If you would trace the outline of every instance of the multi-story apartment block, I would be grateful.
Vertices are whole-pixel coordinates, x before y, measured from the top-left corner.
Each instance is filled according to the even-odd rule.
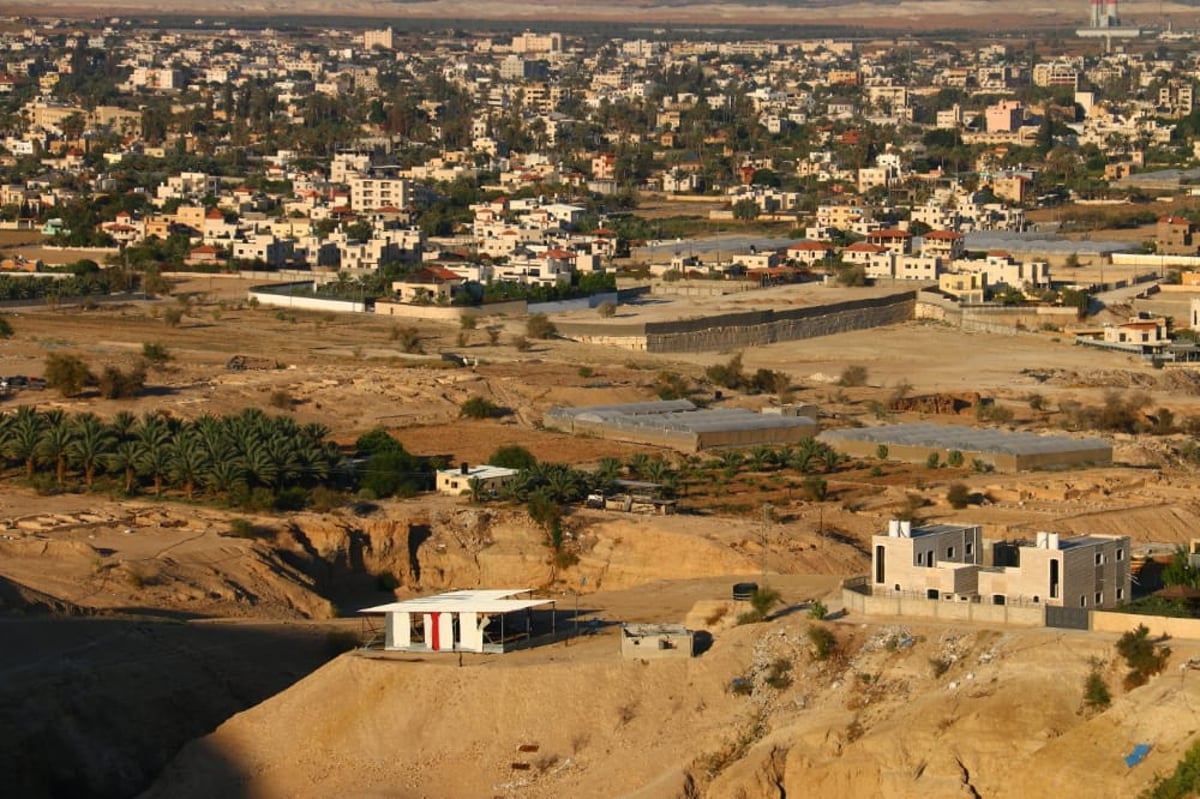
[[[351,175],[346,182],[350,190],[350,206],[356,210],[365,210],[392,207],[403,209],[413,200],[413,187],[411,182],[405,179],[395,178],[357,176]]]

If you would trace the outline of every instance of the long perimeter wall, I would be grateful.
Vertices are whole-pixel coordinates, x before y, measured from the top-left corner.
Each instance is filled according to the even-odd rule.
[[[769,310],[711,316],[697,319],[645,324],[645,351],[657,353],[725,351],[786,341],[798,340],[876,327],[908,321],[914,318],[917,297],[913,290],[892,295],[782,311]]]

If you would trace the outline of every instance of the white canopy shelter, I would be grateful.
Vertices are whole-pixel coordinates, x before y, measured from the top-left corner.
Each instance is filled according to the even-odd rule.
[[[534,608],[549,606],[553,608],[554,600],[532,598],[532,589],[491,589],[487,590],[464,590],[380,605],[360,610],[365,614],[380,614],[385,616],[385,650],[430,652],[435,651],[504,652],[506,639],[504,618],[507,614],[525,610],[527,619]],[[529,627],[527,622],[523,631],[528,635]],[[525,599],[511,598],[527,594]],[[491,625],[497,619],[499,625]]]

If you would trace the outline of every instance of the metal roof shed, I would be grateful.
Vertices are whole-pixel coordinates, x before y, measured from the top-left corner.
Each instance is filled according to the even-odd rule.
[[[505,616],[514,612],[525,611],[527,620],[521,638],[528,637],[530,630],[528,619],[534,608],[549,606],[553,609],[555,600],[532,598],[532,589],[491,589],[487,590],[464,590],[370,607],[359,611],[365,614],[382,614],[385,618],[385,650],[393,651],[502,653],[509,638],[505,629]],[[521,595],[528,595],[523,599],[512,599]]]

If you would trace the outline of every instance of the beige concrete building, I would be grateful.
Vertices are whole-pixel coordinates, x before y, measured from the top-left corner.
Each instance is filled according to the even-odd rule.
[[[872,590],[924,595],[927,599],[970,600],[976,593],[978,571],[983,562],[982,528],[978,526],[949,525],[931,525],[913,528],[911,522],[891,520],[887,535],[877,535],[872,537]]]
[[[1016,551],[1016,565],[1001,565],[979,570],[977,590],[980,601],[995,604],[1014,602],[1087,609],[1110,609],[1129,601],[1131,592],[1130,564],[1131,538],[1127,536],[1090,535],[1061,539],[1057,533],[1039,532],[1034,544],[1009,548]]]
[[[1058,533],[1038,532],[1034,545],[984,542],[980,526],[937,524],[913,528],[910,522],[892,520],[886,534],[872,536],[871,594],[923,597],[929,600],[1005,605],[1010,604],[1093,609],[1111,609],[1130,600],[1131,582],[1129,563],[1131,540],[1128,536],[1085,535],[1060,540]]]
[[[509,468],[486,465],[471,466],[463,462],[460,467],[440,470],[436,474],[436,489],[438,493],[457,496],[470,492],[472,480],[479,480],[484,493],[495,493],[518,474],[518,470]]]

